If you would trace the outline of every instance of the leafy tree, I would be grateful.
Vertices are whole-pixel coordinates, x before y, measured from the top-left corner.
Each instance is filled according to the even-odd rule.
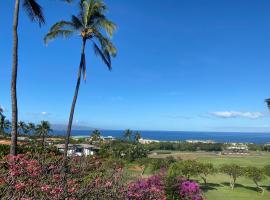
[[[266,165],[264,168],[264,172],[269,178],[270,176],[270,165]]]
[[[207,184],[207,176],[210,175],[214,174],[216,171],[212,163],[198,163],[197,170],[198,168],[199,175],[202,179],[205,185]]]
[[[193,160],[182,160],[184,161],[177,162],[172,164],[169,169],[168,172],[168,176],[170,177],[174,177],[183,176],[189,179],[192,176],[198,176],[199,172],[197,167],[198,165],[197,161]]]
[[[167,157],[164,159],[152,159],[151,166],[151,168],[153,172],[163,169],[167,169],[171,166],[170,165],[176,162],[176,159],[174,157],[170,156],[168,157]]]
[[[19,44],[18,31],[19,19],[20,7],[22,6],[23,9],[29,17],[32,22],[37,22],[40,26],[44,24],[45,24],[45,19],[43,14],[43,10],[39,3],[38,4],[38,0],[15,0],[15,3],[13,19],[13,50],[12,67],[11,88],[11,92],[12,114],[12,122],[11,139],[10,154],[12,155],[16,155],[17,153],[17,146],[18,124],[18,117],[17,96],[17,81],[18,61],[18,42]],[[74,0],[63,0],[62,1],[71,2]]]
[[[47,121],[41,121],[41,123],[37,125],[36,129],[36,133],[41,137],[42,137],[42,144],[44,148],[45,146],[45,139],[48,135],[51,131],[52,132],[51,126],[49,122]]]
[[[79,13],[77,16],[73,15],[72,16],[70,21],[62,21],[58,22],[52,26],[49,32],[44,39],[45,43],[60,36],[65,38],[74,34],[79,34],[81,38],[82,42],[82,47],[80,63],[78,71],[76,87],[71,108],[67,131],[65,144],[64,159],[64,163],[68,162],[67,161],[67,153],[68,147],[72,126],[73,118],[81,80],[82,74],[85,81],[86,79],[86,69],[85,52],[85,48],[87,41],[91,42],[95,51],[96,55],[100,56],[107,66],[110,71],[111,69],[111,56],[116,56],[116,49],[110,40],[110,39],[103,35],[104,30],[111,38],[116,28],[116,25],[108,19],[105,15],[107,8],[105,4],[100,0],[80,0],[79,7]]]
[[[144,146],[140,144],[136,144],[128,142],[117,140],[113,141],[110,141],[112,142],[102,144],[99,153],[102,157],[106,157],[106,158],[110,157],[111,158],[124,159],[129,161],[133,161],[141,158],[145,158],[146,157],[148,152],[144,147]]]
[[[225,164],[221,166],[220,169],[221,172],[226,174],[230,176],[230,186],[233,191],[237,178],[243,175],[244,173],[244,172],[243,168],[236,164]]]
[[[252,180],[255,184],[258,189],[262,191],[263,194],[264,190],[263,187],[260,186],[258,182],[259,182],[266,178],[265,177],[263,169],[260,169],[256,167],[251,166],[247,167],[246,167],[244,171],[246,177]]]
[[[131,141],[131,136],[132,138],[133,132],[129,129],[127,129],[124,133],[124,138],[129,141]]]

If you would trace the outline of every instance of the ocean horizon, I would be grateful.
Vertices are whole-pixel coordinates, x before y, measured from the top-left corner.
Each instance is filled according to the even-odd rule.
[[[212,140],[216,142],[236,142],[251,143],[262,144],[270,142],[270,133],[255,133],[247,132],[249,133],[239,132],[209,132],[201,131],[203,132],[197,131],[139,131],[142,138],[147,139],[157,140],[164,141],[174,141],[197,140]],[[118,138],[123,138],[123,134],[124,130],[101,130],[101,136],[112,136]],[[71,136],[77,136],[85,137],[90,136],[92,130],[73,130]],[[54,133],[56,135],[64,135],[66,131],[62,130],[55,130]]]

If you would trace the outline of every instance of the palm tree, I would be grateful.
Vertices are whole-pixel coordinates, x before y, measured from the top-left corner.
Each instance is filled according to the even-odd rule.
[[[64,166],[66,165],[67,159],[67,153],[71,132],[74,113],[75,108],[81,81],[82,74],[85,81],[86,79],[86,69],[85,52],[85,48],[87,41],[91,42],[96,55],[100,56],[107,66],[110,71],[111,69],[111,56],[116,56],[116,49],[110,40],[110,39],[103,35],[104,30],[111,38],[116,28],[115,24],[107,19],[105,15],[107,8],[105,4],[100,0],[80,0],[79,5],[79,13],[77,16],[73,15],[72,16],[70,21],[62,21],[58,22],[52,26],[49,32],[44,39],[45,43],[60,36],[65,38],[74,34],[79,33],[82,41],[82,46],[80,64],[78,69],[77,80],[74,97],[72,102],[67,131],[65,143],[64,158]]]
[[[45,19],[43,14],[42,7],[38,4],[38,0],[19,0],[15,0],[14,14],[13,19],[13,55],[11,84],[11,91],[12,113],[12,122],[11,139],[10,154],[12,155],[16,155],[17,153],[17,142],[18,126],[17,121],[18,123],[18,117],[17,96],[17,81],[18,61],[18,29],[19,19],[20,5],[21,1],[22,1],[22,5],[24,10],[29,17],[31,21],[33,21],[38,22],[40,26],[44,24],[45,24]],[[71,2],[74,0],[63,0],[62,1]]]
[[[101,137],[101,134],[99,130],[94,130],[91,134],[91,141],[94,142],[99,142]]]
[[[41,121],[41,123],[37,125],[36,129],[36,133],[41,137],[42,137],[42,144],[44,148],[45,146],[45,137],[47,137],[50,132],[52,132],[51,126],[49,122],[47,121]]]
[[[6,130],[9,130],[11,127],[11,122],[9,120],[5,120],[4,123],[3,127],[5,128],[3,129],[5,134],[6,134]]]
[[[130,129],[127,129],[124,133],[124,138],[129,141],[131,140],[131,137],[133,133]]]
[[[11,87],[11,91],[12,113],[12,122],[11,141],[10,154],[12,155],[16,155],[17,147],[17,135],[18,123],[17,125],[18,118],[17,97],[17,79],[18,57],[18,28],[19,20],[20,0],[15,0],[15,4],[13,22],[13,57],[12,70]],[[41,6],[37,3],[37,0],[22,0],[22,5],[25,11],[28,15],[31,20],[32,21],[36,21],[41,25],[45,23],[45,21],[42,10]]]
[[[265,100],[266,103],[269,110],[270,112],[270,98],[269,98]]]
[[[137,143],[141,138],[141,135],[138,131],[134,134],[134,138]]]
[[[28,132],[27,128],[28,130],[27,124],[25,122],[21,121],[19,121],[18,124],[18,129],[20,134],[25,134]]]
[[[1,133],[4,133],[4,129],[5,115],[3,114],[4,110],[0,107],[0,129]]]
[[[35,124],[30,122],[30,124],[29,122],[27,126],[28,128],[28,132],[33,135],[35,132],[36,128]]]

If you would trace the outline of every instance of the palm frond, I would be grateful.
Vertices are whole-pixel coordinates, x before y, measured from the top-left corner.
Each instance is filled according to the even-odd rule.
[[[95,32],[95,36],[99,42],[101,46],[101,48],[109,52],[111,56],[112,55],[114,57],[116,56],[117,52],[117,50],[113,44],[109,39],[105,37],[99,32]]]
[[[74,28],[79,29],[84,27],[83,23],[81,22],[79,18],[73,15],[72,16],[72,21]]]
[[[70,36],[75,32],[71,30],[55,30],[57,31],[50,32],[44,37],[44,41],[46,45],[49,41],[54,39],[58,37],[62,37],[66,38]]]
[[[59,31],[57,30],[64,29],[68,29],[68,28],[72,30],[76,29],[74,24],[73,22],[65,21],[61,20],[63,21],[60,21],[56,23],[50,28],[50,32]]]
[[[79,4],[80,9],[80,13],[79,15],[84,25],[87,25],[87,22],[89,10],[90,5],[87,0],[81,0]]]
[[[112,37],[114,32],[115,32],[116,28],[117,28],[115,24],[111,21],[109,21],[106,17],[104,18],[100,18],[98,21],[98,22],[103,29],[104,27],[104,29],[109,36]]]
[[[33,21],[37,21],[38,22],[40,26],[44,24],[45,24],[45,19],[43,13],[42,7],[38,4],[36,0],[24,0],[23,2],[23,6],[30,19]]]
[[[111,65],[111,61],[110,54],[107,50],[103,50],[103,51],[98,47],[96,43],[93,42],[93,47],[96,55],[100,56],[103,61],[107,66],[110,71],[112,69]]]

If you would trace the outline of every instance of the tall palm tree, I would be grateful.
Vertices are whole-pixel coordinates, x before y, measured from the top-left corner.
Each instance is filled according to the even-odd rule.
[[[129,141],[131,140],[131,137],[133,133],[130,129],[127,129],[124,133],[124,138]]]
[[[22,121],[19,121],[18,124],[18,129],[20,134],[26,134],[28,130],[27,131],[28,128],[26,123]]]
[[[12,155],[16,155],[17,147],[17,135],[18,123],[17,125],[18,119],[17,97],[17,81],[18,59],[18,32],[19,16],[20,4],[21,0],[15,0],[15,4],[13,20],[13,57],[12,70],[11,87],[11,91],[12,113],[12,122],[11,141],[10,154]],[[41,25],[45,23],[45,21],[42,10],[41,6],[37,3],[37,0],[22,0],[22,5],[24,9],[24,10],[28,15],[31,20],[31,21],[35,21],[39,23],[39,25]]]
[[[36,134],[35,133],[36,128],[35,124],[30,122],[29,124],[28,122],[27,129],[28,127],[28,132],[32,135]]]
[[[0,132],[3,133],[4,133],[4,128],[5,118],[6,118],[4,114],[3,115],[4,110],[0,107]]]
[[[52,132],[51,126],[49,122],[47,121],[41,121],[41,123],[37,125],[36,129],[36,133],[41,137],[42,137],[42,144],[44,148],[45,146],[45,139],[48,135],[51,131]]]
[[[101,136],[101,134],[99,130],[94,130],[91,134],[91,141],[94,142],[100,142]]]
[[[6,130],[10,130],[11,126],[11,122],[9,120],[5,120],[4,123],[4,132],[6,135]]]
[[[73,15],[72,16],[70,21],[62,21],[58,22],[52,26],[49,32],[44,39],[45,43],[60,36],[65,38],[74,34],[79,33],[82,43],[81,57],[77,77],[77,81],[74,95],[71,107],[66,137],[65,143],[64,158],[64,166],[66,165],[67,159],[67,153],[71,132],[74,113],[76,103],[80,86],[81,76],[86,80],[86,70],[85,51],[85,47],[87,42],[91,42],[96,55],[100,56],[107,66],[110,71],[111,69],[111,56],[116,56],[116,49],[110,40],[110,39],[103,35],[104,30],[111,38],[117,26],[112,22],[107,19],[105,15],[107,8],[105,4],[100,0],[80,0],[79,5],[79,13],[77,16]]]
[[[141,134],[137,131],[134,135],[135,142],[138,142],[141,138]]]
[[[19,17],[21,2],[24,10],[29,17],[31,21],[33,21],[37,22],[40,26],[44,24],[45,23],[45,19],[44,17],[42,8],[38,2],[38,0],[15,0],[14,14],[13,19],[13,55],[11,84],[11,91],[12,113],[12,122],[11,139],[10,154],[12,155],[16,155],[17,151],[17,142],[18,126],[17,121],[18,123],[18,117],[17,96],[17,82],[18,60],[18,31]],[[61,0],[67,2],[71,2],[74,0]]]

